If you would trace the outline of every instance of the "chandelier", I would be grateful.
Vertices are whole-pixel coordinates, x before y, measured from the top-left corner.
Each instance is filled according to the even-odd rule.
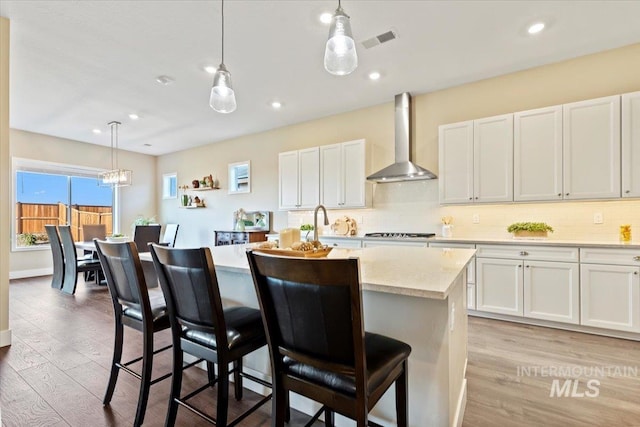
[[[132,181],[132,170],[120,169],[118,166],[118,126],[122,123],[115,121],[108,123],[111,128],[111,170],[100,173],[98,177],[100,186],[106,186],[117,187],[130,186]]]

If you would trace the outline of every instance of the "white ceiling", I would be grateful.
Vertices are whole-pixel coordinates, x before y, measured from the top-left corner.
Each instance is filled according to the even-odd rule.
[[[640,1],[403,1],[343,0],[342,7],[351,17],[354,38],[359,42],[392,29],[398,33],[398,39],[368,50],[358,44],[359,68],[347,77],[336,77],[323,70],[323,52],[329,28],[318,21],[320,12],[336,10],[337,1],[226,0],[225,62],[231,73],[239,109],[228,115],[216,113],[207,105],[212,77],[201,69],[204,64],[220,64],[220,1],[1,1],[0,14],[11,19],[11,50],[10,125],[14,128],[102,145],[109,145],[108,121],[121,120],[119,147],[142,153],[158,155],[391,101],[396,93],[409,91],[414,95],[634,43],[640,42]],[[548,29],[533,38],[526,33],[527,25],[540,18],[548,22]],[[155,76],[170,75],[176,82],[165,87],[155,82]],[[373,83],[365,77],[371,70],[381,71],[383,78]],[[272,110],[270,102],[277,99],[283,103],[281,111]],[[138,113],[142,119],[133,122],[127,117],[130,112]],[[103,129],[101,136],[91,133],[94,127]]]

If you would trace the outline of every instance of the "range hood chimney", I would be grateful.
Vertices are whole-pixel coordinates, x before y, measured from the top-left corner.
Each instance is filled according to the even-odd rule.
[[[438,177],[430,171],[415,164],[411,161],[411,101],[411,97],[408,91],[395,96],[395,163],[367,177],[367,180],[375,181],[381,183],[418,180],[435,179]]]

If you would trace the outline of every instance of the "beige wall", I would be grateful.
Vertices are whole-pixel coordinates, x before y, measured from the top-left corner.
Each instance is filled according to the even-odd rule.
[[[10,175],[9,132],[9,51],[10,23],[8,19],[0,17],[0,347],[11,344],[8,314],[9,306],[9,270],[10,236],[10,204],[8,203],[10,192],[9,180]]]
[[[10,134],[10,156],[15,157],[96,168],[110,168],[110,152],[108,147],[101,146],[34,133],[11,129]],[[156,203],[157,199],[156,161],[155,157],[121,150],[119,154],[119,167],[133,170],[133,186],[121,188],[121,232],[131,234],[131,225],[138,215],[148,216],[157,215]],[[18,277],[31,271],[35,272],[46,271],[51,268],[51,255],[48,250],[12,251],[10,259],[10,270],[13,277]]]
[[[277,211],[278,186],[277,153],[289,150],[365,138],[372,155],[371,171],[375,171],[393,161],[393,103],[391,99],[385,104],[167,155],[158,158],[158,174],[177,171],[179,183],[186,184],[194,178],[213,173],[220,179],[223,190],[198,194],[204,196],[208,204],[206,209],[185,210],[177,208],[177,200],[160,201],[159,208],[162,220],[181,223],[178,243],[185,245],[211,245],[213,229],[229,228],[232,224],[232,214],[237,208],[271,210],[275,213],[274,230],[312,220],[309,212],[288,213]],[[437,173],[438,165],[438,125],[610,95],[640,90],[640,43],[626,47],[426,94],[414,95],[414,161]],[[360,222],[360,231],[439,231],[441,215],[454,216],[454,232],[456,236],[483,237],[508,237],[506,226],[514,221],[534,220],[547,221],[557,229],[552,238],[561,239],[585,238],[601,240],[617,239],[617,227],[621,222],[634,224],[634,235],[640,239],[640,201],[582,202],[490,205],[455,207],[439,207],[437,181],[375,184],[371,209],[329,212],[330,220],[342,215],[352,216]],[[252,193],[247,195],[227,195],[226,167],[229,162],[252,160]],[[593,212],[603,212],[605,222],[601,225],[592,224]],[[480,224],[471,224],[471,218],[476,212],[481,218]]]

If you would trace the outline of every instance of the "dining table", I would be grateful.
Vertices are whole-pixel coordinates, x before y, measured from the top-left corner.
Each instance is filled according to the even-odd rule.
[[[152,288],[156,287],[159,285],[157,276],[152,262],[149,254],[149,259],[148,260],[143,256],[141,256],[141,263],[147,287]],[[98,257],[94,241],[79,241],[74,243],[77,250],[84,251],[85,255],[91,253],[93,258],[97,259]],[[140,253],[140,255],[143,255],[145,252]],[[148,252],[145,253],[148,254],[150,253]]]

